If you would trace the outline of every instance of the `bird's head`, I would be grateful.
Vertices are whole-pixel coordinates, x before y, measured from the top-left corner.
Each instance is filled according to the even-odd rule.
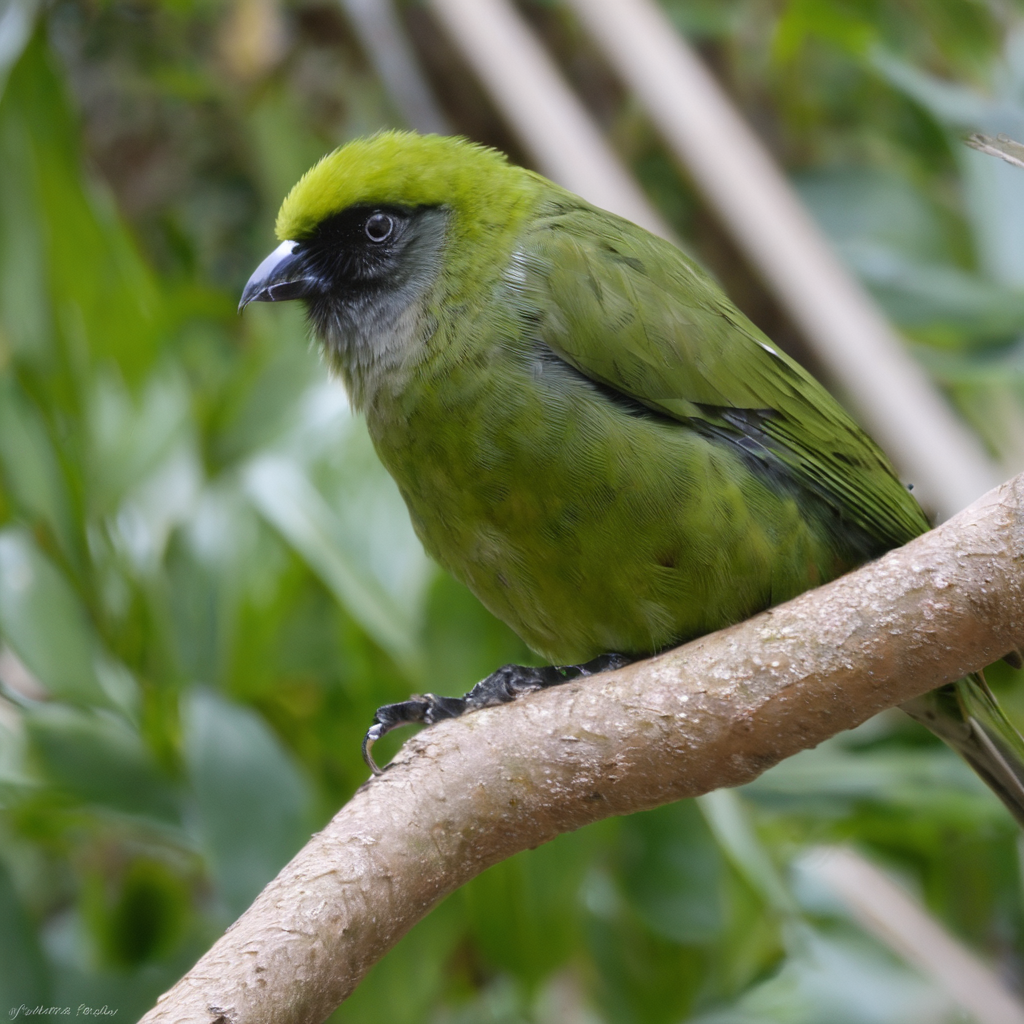
[[[444,273],[449,294],[471,287],[481,267],[498,259],[524,216],[530,212],[540,179],[510,164],[500,152],[457,138],[391,131],[351,142],[327,156],[305,174],[286,197],[277,218],[276,231],[281,243],[256,269],[243,291],[239,309],[254,301],[305,300],[315,332],[344,370],[353,359],[372,357],[375,349],[397,344],[394,326]]]

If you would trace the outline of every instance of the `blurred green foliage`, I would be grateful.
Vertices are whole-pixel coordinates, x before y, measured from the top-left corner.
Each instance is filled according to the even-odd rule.
[[[459,693],[502,662],[530,658],[518,639],[426,560],[363,427],[309,345],[299,310],[259,307],[234,315],[241,284],[272,243],[273,214],[286,188],[321,154],[350,136],[399,122],[339,8],[322,0],[101,0],[4,1],[0,16],[0,1007],[104,1005],[137,1017],[178,977],[365,777],[358,741],[376,706],[421,688]],[[1017,984],[1024,941],[1017,831],[995,800],[950,752],[894,712],[781,765],[747,788],[596,825],[497,866],[451,897],[402,941],[336,1014],[337,1021],[538,1022],[878,1024],[961,1019],[934,987],[862,932],[816,878],[811,850],[818,842],[853,840],[898,871],[946,924]],[[1024,461],[1024,175],[959,145],[965,128],[1024,136],[1024,24],[1013,7],[962,0],[664,0],[767,140],[844,256],[910,338],[916,352],[1008,466]],[[794,337],[564,8],[552,1],[523,7],[657,202],[756,319],[784,341]],[[523,157],[420,5],[400,13],[453,126]],[[1015,674],[1002,667],[995,678],[1011,707],[1024,708]]]

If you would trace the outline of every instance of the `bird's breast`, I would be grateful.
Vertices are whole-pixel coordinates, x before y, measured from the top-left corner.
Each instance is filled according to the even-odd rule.
[[[573,662],[611,651],[642,655],[737,620],[820,581],[829,557],[793,500],[773,493],[732,453],[680,424],[649,413],[643,406],[596,384],[536,345],[512,342],[476,346],[457,360],[426,365],[381,416],[368,407],[371,434],[384,463],[398,482],[416,530],[428,551],[539,652],[555,661]]]

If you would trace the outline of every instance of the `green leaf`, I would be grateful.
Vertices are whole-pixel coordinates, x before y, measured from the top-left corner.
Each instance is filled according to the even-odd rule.
[[[720,849],[747,883],[763,899],[765,904],[783,916],[793,915],[798,909],[767,850],[757,834],[741,796],[733,789],[720,789],[697,798],[696,802]]]
[[[138,255],[108,196],[93,183],[85,183],[78,151],[78,137],[62,82],[56,77],[43,33],[36,33],[10,75],[0,114],[20,122],[23,150],[31,168],[32,194],[22,198],[36,207],[45,249],[50,300],[68,363],[79,372],[94,363],[114,362],[130,382],[141,380],[156,355],[163,311],[155,279]]]
[[[352,539],[342,528],[335,513],[296,462],[280,456],[264,455],[253,461],[246,470],[246,487],[256,507],[295,548],[348,611],[378,642],[401,662],[414,664],[419,660],[418,625],[373,575],[361,567],[351,551]]]
[[[162,862],[145,856],[135,858],[112,880],[95,871],[85,882],[82,904],[83,918],[90,927],[104,961],[117,970],[132,969],[148,962],[166,957],[180,942],[185,925],[191,896],[187,883]]]
[[[76,594],[65,578],[38,548],[26,531],[12,527],[0,531],[0,634],[29,669],[54,696],[77,702],[109,704],[111,699],[104,693],[96,668],[101,651],[92,626]]]
[[[46,960],[35,927],[20,902],[12,880],[4,865],[0,861],[0,1005],[12,1017],[15,1010],[23,1006],[33,1008],[47,1001],[49,982]]]
[[[1024,234],[1024,190],[1019,169],[975,150],[968,149],[958,143],[954,151],[963,171],[968,211],[981,265],[992,280],[1016,287],[1024,287],[1024,247],[1019,243]],[[1007,46],[1006,62],[1011,67],[993,68],[998,90],[994,96],[988,96],[974,89],[939,79],[922,71],[893,53],[879,49],[872,53],[872,66],[891,84],[923,107],[941,124],[957,132],[981,130],[991,135],[1005,134],[1015,138],[1024,138],[1024,108],[1019,95],[1019,69],[1012,66],[1017,59],[1012,46]]]
[[[0,103],[0,365],[7,349],[17,357],[42,364],[50,353],[52,321],[49,299],[43,230],[34,199],[34,170],[31,159],[31,137],[28,127],[8,99]]]
[[[581,935],[581,893],[592,857],[609,831],[608,826],[598,825],[567,835],[563,835],[537,849],[522,853],[494,866],[470,882],[460,894],[479,950],[491,967],[510,972],[528,985],[534,985],[560,967],[570,956]]]
[[[0,467],[11,491],[25,512],[46,522],[60,541],[66,554],[72,554],[70,515],[67,493],[55,452],[49,438],[44,420],[39,411],[16,386],[15,381],[8,375],[0,375]]]
[[[0,810],[4,810],[21,802],[25,795],[38,788],[41,782],[30,770],[27,764],[27,738],[25,734],[23,717],[20,712],[0,705]],[[0,662],[4,661],[5,655],[0,655]]]
[[[829,740],[812,750],[803,751],[770,769],[741,791],[761,805],[819,816],[823,819],[846,817],[857,804],[871,802],[891,809],[897,807],[927,816],[936,823],[943,820],[978,823],[1003,819],[998,801],[972,771],[948,749],[936,743],[919,749],[896,746],[865,750],[846,750],[842,737]]]
[[[872,943],[851,935],[827,936],[805,930],[802,954],[789,959],[775,976],[750,990],[733,1007],[693,1018],[692,1024],[823,1024],[906,1024],[911,1021],[944,1021],[953,1019],[953,1008],[931,983],[894,961],[892,957]]]
[[[200,469],[187,463],[195,462],[191,399],[186,381],[179,372],[151,375],[139,397],[134,396],[114,373],[97,373],[88,402],[88,481],[93,515],[125,514],[124,500],[130,497],[133,510],[128,513],[144,531],[166,537],[168,520],[180,519],[195,497]],[[136,531],[126,526],[125,539],[130,549],[137,543],[128,538]],[[159,553],[163,544],[147,544]]]
[[[927,263],[943,265],[953,258],[954,250],[948,219],[910,179],[891,170],[854,166],[842,166],[815,169],[795,176],[793,182],[801,198],[830,239],[839,246],[870,244],[918,264]]]
[[[189,773],[196,800],[198,838],[207,856],[219,896],[231,917],[239,915],[309,837],[311,798],[308,783],[262,719],[253,710],[231,703],[209,691],[198,690],[191,692],[184,710],[184,744]]]
[[[724,866],[721,853],[698,808],[692,801],[684,801],[654,810],[633,815],[624,822],[622,836],[623,859],[620,877],[623,890],[646,924],[656,932],[677,943],[707,943],[720,934],[725,922],[725,911],[722,888]]]
[[[82,710],[59,704],[40,704],[25,712],[25,721],[30,747],[48,785],[63,798],[124,814],[153,819],[163,824],[177,825],[180,821],[180,798],[177,786],[161,769],[137,732],[120,717],[108,711]]]
[[[431,1019],[431,1009],[436,1005],[449,980],[451,959],[456,951],[456,945],[463,936],[463,926],[456,902],[449,899],[418,924],[372,969],[353,994],[327,1021],[332,1024],[415,1024]]]

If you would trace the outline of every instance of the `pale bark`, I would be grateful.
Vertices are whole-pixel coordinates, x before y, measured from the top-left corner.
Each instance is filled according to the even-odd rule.
[[[260,895],[254,905],[144,1019],[148,1022],[319,1022],[352,991],[369,967],[444,896],[501,859],[612,814],[625,814],[751,780],[773,764],[885,709],[994,661],[1024,641],[1024,479],[1023,475],[996,489],[938,529],[858,571],[743,623],[626,669],[562,686],[429,728],[408,742],[386,774],[367,783]]]

